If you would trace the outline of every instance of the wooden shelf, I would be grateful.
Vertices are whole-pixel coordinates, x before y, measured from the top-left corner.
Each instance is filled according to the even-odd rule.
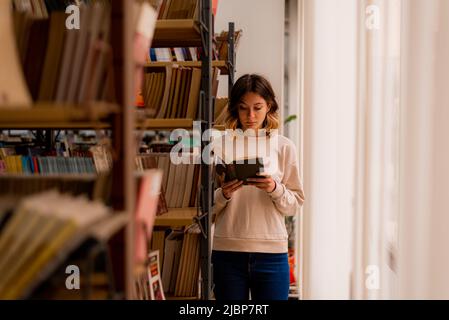
[[[195,300],[199,300],[200,299],[196,296],[186,297],[175,296],[172,294],[165,293],[165,296],[166,300],[191,300],[191,301]]]
[[[81,122],[77,123],[69,122],[30,122],[26,123],[14,122],[4,123],[0,122],[0,129],[51,129],[84,130],[93,129],[102,130],[110,128],[110,124],[105,122],[95,121],[91,121],[87,122]]]
[[[35,174],[5,173],[0,175],[0,180],[3,179],[32,180],[34,179],[45,180],[65,180],[86,181],[95,181],[100,176],[96,174],[81,173],[77,174]]]
[[[171,20],[158,20],[156,23],[156,27],[152,43],[152,48],[161,47],[201,47],[201,37],[199,23],[190,19],[173,19]]]
[[[109,128],[110,124],[103,120],[112,114],[118,112],[118,106],[106,103],[94,103],[87,106],[79,106],[67,104],[43,103],[39,103],[28,108],[20,107],[0,107],[0,129],[49,129],[53,128],[68,129],[81,129],[96,128],[100,129]]]
[[[196,67],[200,68],[203,62],[199,61],[157,61],[155,62],[150,62],[145,65],[146,68],[158,68],[165,67],[169,65],[178,65],[182,67]],[[213,61],[212,63],[212,67],[217,67],[221,70],[221,75],[227,75],[228,73],[228,69],[226,61]]]
[[[197,214],[197,208],[169,208],[169,212],[168,212],[156,217],[155,222],[155,226],[169,226],[178,227],[185,226],[189,225],[193,223],[193,219]]]
[[[142,130],[173,130],[178,128],[182,129],[193,130],[193,120],[191,119],[177,118],[179,119],[146,119],[138,122],[135,128]],[[221,131],[225,130],[225,125],[215,125],[214,128]]]
[[[138,121],[137,126],[138,129],[157,129],[162,130],[166,129],[167,130],[180,128],[187,129],[193,129],[193,120],[191,119],[177,118],[179,119],[146,119],[142,121]]]

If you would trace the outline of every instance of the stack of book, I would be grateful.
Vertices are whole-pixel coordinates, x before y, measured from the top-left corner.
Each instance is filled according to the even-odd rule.
[[[192,225],[182,230],[173,230],[166,236],[166,230],[156,231],[153,236],[152,249],[160,252],[164,252],[162,261],[162,283],[164,290],[167,294],[179,297],[195,297],[198,293],[198,285],[200,253],[200,231],[197,225]]]
[[[107,218],[110,214],[109,209],[101,203],[88,201],[85,197],[74,197],[60,194],[59,192],[52,191],[28,197],[22,201],[0,230],[0,271],[2,275],[0,279],[0,299],[15,299],[24,297],[42,281],[75,249],[90,235],[91,227]]]
[[[162,192],[164,201],[161,199],[160,201],[165,203],[166,207],[171,208],[176,208],[195,207],[198,193],[198,189],[200,181],[200,165],[192,163],[186,164],[175,164],[171,162],[169,153],[159,153],[157,154],[144,154],[137,156],[136,160],[137,170],[142,171],[154,168],[158,168],[163,171],[162,186]]]
[[[70,29],[65,26],[68,16],[65,12],[66,6],[64,2],[58,1],[46,1],[51,9],[49,13],[42,0],[27,1],[15,0],[14,4],[16,9],[15,18],[16,35],[19,51],[18,55],[22,63],[26,81],[33,100],[75,103],[82,103],[95,100],[114,101],[114,96],[112,72],[112,50],[109,42],[111,21],[110,6],[107,1],[100,1],[89,4],[82,2],[79,7],[80,12],[79,16],[80,20],[79,28]],[[9,1],[3,1],[7,6]],[[32,5],[23,5],[28,3]]]
[[[157,118],[182,118],[195,119],[198,115],[198,110],[201,81],[201,69],[197,68],[181,67],[175,64],[160,68],[148,68],[143,80],[142,94],[146,111],[148,117]],[[220,69],[214,67],[212,92],[215,97],[218,90],[218,78],[220,74]]]

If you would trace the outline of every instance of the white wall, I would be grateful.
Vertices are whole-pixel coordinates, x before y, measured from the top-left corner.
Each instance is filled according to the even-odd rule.
[[[303,212],[303,237],[304,245],[303,262],[304,290],[303,294],[305,299],[350,299],[350,285],[352,257],[351,248],[354,181],[356,90],[356,6],[357,0],[336,1],[332,0],[305,0],[304,5],[305,33],[304,58],[304,185],[306,200]]]
[[[215,32],[218,33],[224,30],[228,30],[228,22],[234,22],[236,30],[242,29],[243,31],[239,44],[236,57],[236,74],[235,81],[240,76],[247,73],[257,73],[266,77],[271,83],[278,99],[279,105],[282,111],[283,97],[284,39],[284,9],[285,5],[283,0],[223,0],[218,2],[218,7],[217,16],[215,22]],[[218,96],[228,96],[227,77],[224,76],[220,78],[220,83]],[[284,116],[281,112],[281,120]]]

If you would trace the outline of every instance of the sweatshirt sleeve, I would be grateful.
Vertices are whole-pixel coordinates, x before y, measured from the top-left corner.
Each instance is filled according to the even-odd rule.
[[[213,216],[214,218],[220,214],[226,206],[227,204],[231,199],[229,199],[229,200],[225,198],[222,192],[222,188],[217,188],[214,193],[214,200],[215,200],[213,208]]]
[[[296,214],[298,208],[299,208],[303,205],[305,198],[299,172],[299,166],[294,145],[289,145],[282,163],[284,173],[281,181],[276,181],[276,186],[274,191],[269,194],[276,208],[285,216],[292,216]]]

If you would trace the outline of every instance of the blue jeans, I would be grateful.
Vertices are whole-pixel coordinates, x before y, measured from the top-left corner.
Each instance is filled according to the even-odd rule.
[[[217,251],[213,250],[212,255],[214,290],[216,300],[249,300],[249,292],[251,292],[251,300],[287,300],[289,291],[289,273],[288,254],[254,253]]]

